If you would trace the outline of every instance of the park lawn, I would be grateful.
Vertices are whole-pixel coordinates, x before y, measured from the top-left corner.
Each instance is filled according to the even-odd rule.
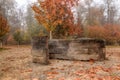
[[[120,56],[118,56],[120,51],[120,48],[118,47],[106,48],[106,53],[108,60],[102,61],[77,61],[59,60],[51,59],[49,65],[42,65],[34,63],[32,63],[31,46],[28,46],[25,45],[21,46],[7,46],[3,48],[7,48],[7,50],[4,50],[0,51],[0,80],[120,80]]]

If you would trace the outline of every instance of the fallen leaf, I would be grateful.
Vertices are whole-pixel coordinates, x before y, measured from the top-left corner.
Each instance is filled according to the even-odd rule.
[[[32,69],[29,69],[24,72],[32,72]]]
[[[32,79],[35,80],[39,80],[36,78]]]
[[[81,76],[79,75],[83,75],[87,73],[83,70],[79,70],[81,71],[76,71],[75,74]]]
[[[57,80],[66,80],[64,79],[66,78],[62,77]]]
[[[92,65],[93,63],[94,65],[95,61],[94,59],[90,59],[89,61]]]
[[[63,68],[59,69],[62,70],[66,70]]]
[[[48,76],[47,78],[48,80],[51,79],[55,78],[55,76],[51,75],[53,76]]]
[[[50,72],[47,72],[47,75],[54,75],[59,73],[55,71],[54,71]]]
[[[73,80],[82,80],[80,78],[76,78]]]

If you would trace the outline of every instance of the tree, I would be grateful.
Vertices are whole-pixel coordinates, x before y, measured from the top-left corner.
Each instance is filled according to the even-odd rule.
[[[117,11],[116,2],[118,0],[103,0],[105,5],[106,13],[107,13],[106,18],[107,24],[114,24],[117,13],[118,9]]]
[[[75,26],[74,23],[74,18],[73,13],[71,9],[76,5],[77,5],[78,1],[79,0],[48,0],[40,1],[38,0],[38,4],[32,6],[32,10],[33,9],[35,13],[35,17],[39,22],[39,23],[43,25],[50,34],[50,39],[52,39],[52,33],[56,28],[59,24],[60,25],[64,27],[64,28],[68,28],[70,30],[67,30],[71,33],[73,33],[76,27],[73,26]]]
[[[19,29],[15,31],[13,35],[14,39],[18,44],[19,46],[23,40],[23,38],[22,31]]]
[[[12,16],[14,17],[15,15],[12,13],[16,12],[16,5],[14,4],[16,4],[15,0],[0,0],[0,14],[2,14],[2,16],[8,20],[10,24],[10,22],[13,20],[10,19],[8,18]],[[9,20],[10,20],[11,21],[9,21]],[[13,22],[14,22],[15,21],[13,21]]]
[[[26,22],[27,33],[29,37],[30,40],[31,38],[31,37],[35,36],[39,36],[40,32],[42,32],[40,33],[44,32],[44,30],[45,30],[43,26],[39,24],[37,20],[34,18],[34,14],[32,8],[31,10],[31,5],[29,4],[28,3],[27,10],[25,18]]]
[[[8,33],[9,29],[9,27],[6,19],[0,14],[0,38],[1,46],[0,47],[2,47],[2,37],[7,34],[5,33]]]
[[[91,10],[92,6],[93,0],[85,0],[85,5],[86,3],[88,13],[87,18],[87,23],[90,24],[92,23],[92,16],[91,14],[92,10],[91,12],[92,8]]]
[[[13,32],[17,29],[15,28],[21,27],[21,24],[25,21],[21,20],[21,16],[23,15],[20,15],[21,13],[20,9],[17,8],[16,1],[14,0],[0,0],[0,12],[2,16],[6,19],[10,27],[10,29],[9,34],[4,36],[6,38],[1,38],[4,39],[3,42],[3,43],[7,44],[7,40],[9,37],[9,36],[13,35]],[[23,11],[22,12],[23,14]]]

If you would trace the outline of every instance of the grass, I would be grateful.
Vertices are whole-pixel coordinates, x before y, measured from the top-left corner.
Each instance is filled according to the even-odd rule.
[[[10,48],[0,48],[0,51],[7,50]]]

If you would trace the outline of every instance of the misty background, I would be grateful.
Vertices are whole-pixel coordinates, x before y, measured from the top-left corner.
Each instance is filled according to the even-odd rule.
[[[36,19],[34,17],[34,13],[31,7],[34,3],[37,3],[37,0],[0,0],[0,12],[7,20],[10,26],[10,30],[9,34],[7,34],[3,40],[6,43],[11,42],[9,43],[14,43],[13,38],[14,33],[17,31],[22,31],[20,32],[21,36],[19,37],[21,42],[23,40],[24,40],[23,43],[26,42],[24,43],[30,42],[30,40],[32,36],[43,35],[47,35],[48,33],[42,25],[38,23]],[[91,26],[102,26],[106,24],[116,25],[120,25],[120,1],[118,0],[80,0],[78,5],[73,8],[72,9],[74,13],[75,22],[80,23],[80,27],[82,28],[83,32],[81,35],[82,37],[86,37],[88,36],[88,32],[86,28],[86,27]]]

